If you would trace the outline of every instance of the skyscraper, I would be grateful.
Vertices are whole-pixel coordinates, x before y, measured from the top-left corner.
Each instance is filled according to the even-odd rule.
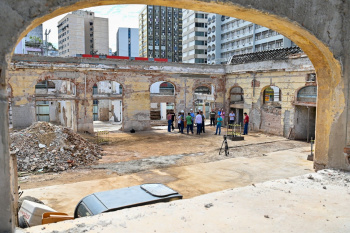
[[[160,58],[167,58],[174,62],[182,62],[182,9],[159,6],[147,5],[141,12],[139,16],[139,57]]]
[[[291,47],[296,45],[292,41],[280,34],[270,29],[250,22],[235,18],[214,14],[208,14],[208,55],[207,64],[215,64],[226,63],[231,56],[236,55],[261,51]]]
[[[116,46],[117,51],[117,55],[119,56],[138,57],[139,55],[139,29],[137,28],[119,28],[117,32],[117,48]]]
[[[74,56],[77,54],[108,54],[109,52],[108,18],[103,18],[95,17],[94,12],[78,10],[71,13],[67,15],[58,22],[58,45],[59,55],[65,57],[70,56]]]
[[[183,63],[207,63],[207,19],[208,13],[196,11],[191,10],[183,9],[183,28],[182,32],[183,40],[183,48],[182,46],[183,55],[182,59]]]

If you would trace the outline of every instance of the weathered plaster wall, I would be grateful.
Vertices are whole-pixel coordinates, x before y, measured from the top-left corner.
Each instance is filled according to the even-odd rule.
[[[227,72],[231,74],[226,74],[226,88],[227,108],[229,108],[230,94],[231,88],[237,86],[241,87],[244,92],[244,101],[243,110],[250,115],[250,129],[281,135],[288,136],[289,131],[294,125],[294,103],[297,90],[306,85],[307,74],[314,73],[314,69],[308,58],[291,59],[286,61],[268,61],[253,63],[238,65],[227,67]],[[279,87],[282,93],[280,102],[281,110],[276,109],[267,111],[263,106],[263,90],[269,86],[275,86]],[[289,125],[288,129],[283,128],[285,125]],[[288,119],[284,119],[287,114]]]

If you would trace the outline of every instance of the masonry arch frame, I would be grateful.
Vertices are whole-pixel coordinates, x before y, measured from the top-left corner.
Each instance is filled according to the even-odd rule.
[[[347,138],[340,142],[339,137],[332,138],[341,127],[339,126],[347,119],[340,115],[346,114],[346,101],[345,80],[342,72],[343,68],[339,61],[346,56],[338,51],[334,51],[337,41],[327,38],[327,33],[318,27],[311,27],[309,23],[303,27],[303,22],[297,20],[299,14],[293,14],[292,10],[285,12],[276,6],[267,7],[264,1],[249,1],[237,0],[227,1],[221,0],[217,1],[195,0],[166,0],[162,1],[140,0],[83,0],[61,1],[38,1],[30,0],[23,6],[22,2],[6,0],[1,3],[9,10],[1,18],[17,22],[10,25],[4,24],[8,29],[4,31],[5,36],[0,51],[0,58],[2,63],[1,74],[3,84],[5,83],[6,75],[15,46],[27,33],[41,23],[58,15],[83,8],[101,5],[136,3],[150,5],[159,5],[171,7],[178,7],[207,12],[213,12],[227,16],[235,17],[265,26],[286,36],[299,46],[309,57],[315,67],[318,78],[318,110],[320,116],[322,111],[327,109],[327,115],[323,115],[322,120],[317,118],[318,137],[320,141],[315,146],[315,168],[335,167],[350,170],[350,165],[344,162],[343,148],[337,148],[347,144]],[[13,168],[9,156],[8,139],[3,139],[1,146],[4,152],[3,167],[7,174]],[[3,218],[0,223],[3,229],[14,229],[15,220],[11,221],[8,217],[14,218],[12,214]],[[6,111],[0,116],[3,120],[2,126],[4,134],[8,134],[8,118]],[[2,101],[1,108],[6,109],[7,104],[5,92],[6,84],[0,88]],[[5,205],[1,205],[2,209],[9,210],[14,214],[13,201]],[[290,9],[294,8],[293,3],[286,0],[278,2]],[[11,193],[16,193],[15,189],[1,196],[6,200],[10,200]],[[332,2],[328,1],[322,5],[322,9],[330,9]],[[2,186],[7,187],[13,183],[13,176]],[[338,9],[337,13],[347,16]],[[315,1],[321,5],[321,0]],[[15,9],[22,9],[14,13]],[[320,37],[315,36],[312,31]],[[320,11],[319,15],[324,14]],[[317,12],[317,8],[313,11]],[[286,12],[290,14],[282,14]]]
[[[92,108],[93,113],[93,117],[94,119],[95,102],[99,103],[101,99],[102,101],[109,100],[108,105],[113,105],[113,100],[118,100],[121,98],[120,102],[119,113],[119,117],[118,119],[115,115],[114,118],[115,119],[117,118],[120,123],[121,121],[123,126],[124,122],[124,98],[125,88],[123,83],[118,80],[111,78],[103,78],[105,79],[100,79],[95,82],[92,83],[91,88],[92,93],[91,96],[93,103],[93,110]],[[121,93],[113,93],[113,91],[110,92],[112,93],[98,93],[99,88],[99,83],[101,83],[102,82],[111,82],[112,86],[114,82],[115,83],[119,84],[119,90],[121,90]],[[94,93],[94,89],[95,85],[97,88],[97,92],[95,95]],[[97,103],[98,115],[98,120],[100,115],[98,105]],[[109,102],[112,101],[112,103]],[[110,118],[109,116],[108,119]]]
[[[302,105],[303,103],[306,104],[306,102],[298,101],[298,97],[299,91],[300,91],[305,88],[310,87],[316,87],[317,90],[318,88],[318,86],[316,85],[316,81],[314,84],[309,85],[305,85],[296,89],[294,95],[294,103],[292,104],[296,105],[301,103]],[[316,97],[315,105],[317,105],[317,95]],[[315,93],[317,94],[317,92]]]
[[[242,92],[242,95],[241,95],[243,99],[244,100],[242,100],[244,104],[245,99],[244,93],[244,89],[239,85],[236,83],[232,86],[231,87],[228,92],[228,99],[227,97],[229,105],[231,103],[231,99],[232,91],[233,89],[239,87],[237,88],[241,88]]]
[[[152,110],[152,104],[157,104],[157,108],[155,109],[158,109],[158,104],[160,111],[158,116],[161,118],[158,120],[166,120],[168,113],[177,115],[176,114],[178,109],[178,102],[177,104],[178,99],[177,97],[179,93],[179,89],[178,89],[176,84],[174,81],[170,81],[169,82],[170,78],[159,78],[154,80],[152,79],[149,85],[150,103],[150,117],[151,121],[157,119],[157,115],[155,116],[156,118],[153,118],[155,113],[159,111],[156,111]],[[151,89],[154,84],[161,82],[160,85],[163,83],[170,83],[173,87],[175,92],[171,95],[165,95],[159,94],[161,95],[155,95],[151,93]],[[158,99],[162,97],[163,103],[158,100],[156,102],[152,102],[152,100]],[[173,109],[168,109],[168,103],[173,104]],[[164,101],[167,97],[169,101]]]
[[[260,94],[261,98],[261,106],[262,106],[270,102],[277,103],[281,106],[282,97],[283,93],[282,94],[282,89],[275,84],[269,84],[271,85],[264,86],[261,90]],[[269,88],[271,88],[273,91],[274,89],[270,87],[277,87],[279,90],[279,101],[270,101],[266,102],[265,97],[265,91]],[[274,95],[275,97],[275,93],[274,91]]]

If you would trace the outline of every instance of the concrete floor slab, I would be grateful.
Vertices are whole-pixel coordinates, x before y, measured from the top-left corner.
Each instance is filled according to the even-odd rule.
[[[347,207],[350,202],[350,173],[327,170],[286,179],[282,179],[204,195],[194,198],[165,203],[133,208],[65,222],[34,227],[24,230],[19,230],[16,232],[78,232],[194,232],[306,232],[350,232],[350,212]],[[267,171],[261,170],[261,176]],[[273,164],[269,167],[273,168]]]

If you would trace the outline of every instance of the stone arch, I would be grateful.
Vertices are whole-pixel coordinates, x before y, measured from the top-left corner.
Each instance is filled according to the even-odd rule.
[[[76,84],[72,81],[68,79],[61,79],[57,78],[59,79],[45,79],[43,80],[39,79],[36,84],[35,87],[35,91],[36,95],[39,94],[56,95],[54,96],[64,95],[68,95],[75,96],[76,94]],[[46,89],[46,93],[40,93],[39,89]],[[51,92],[48,90],[51,89]]]
[[[175,82],[171,81],[164,79],[166,80],[158,80],[155,82],[150,83],[149,87],[151,91],[152,85],[154,85],[156,83],[160,82],[164,83],[168,83],[172,84],[173,88],[174,88],[174,92],[173,95],[175,96],[178,91],[178,87],[177,89]]]
[[[266,86],[261,89],[261,94],[260,94],[262,98],[261,99],[261,104],[263,105],[269,103],[273,103],[271,102],[277,103],[281,101],[282,97],[282,92],[281,88],[280,88],[274,84],[272,84],[267,86]],[[269,93],[266,92],[269,91]],[[273,90],[273,94],[272,92]]]
[[[204,83],[200,82],[202,83],[196,83],[193,88],[193,103],[192,103],[194,111],[198,111],[199,110],[203,111],[204,115],[205,115],[206,119],[209,119],[209,115],[210,111],[214,108],[215,100],[215,90],[216,86],[212,83]],[[196,94],[196,90],[201,87],[206,87],[211,92],[208,94]]]
[[[104,80],[99,80],[93,83],[92,88],[92,98],[93,110],[92,108],[93,113],[92,118],[93,116],[93,121],[102,121],[111,123],[116,122],[123,122],[123,118],[124,110],[123,112],[124,104],[124,85],[116,80],[110,79],[102,79]]]
[[[212,92],[215,92],[215,85],[211,83],[196,83],[193,87],[192,91],[193,91],[194,94],[196,90],[196,89],[200,87],[206,87],[210,90],[211,94],[215,94]],[[214,91],[211,90],[214,89]]]
[[[150,93],[150,119],[153,120],[161,120],[165,121],[168,114],[175,114],[177,106],[176,101],[177,92],[179,91],[176,87],[176,86],[175,82],[167,80],[168,79],[163,79],[161,80],[157,80],[154,82],[150,83],[149,87]],[[161,85],[165,83],[168,83],[172,85],[173,89],[173,90],[167,89],[169,90],[161,90]],[[159,94],[154,93],[159,85]],[[152,90],[152,86],[153,88],[155,90]]]
[[[239,100],[239,102],[242,101],[244,102],[244,89],[240,86],[237,84],[236,84],[230,88],[228,93],[229,93],[228,99],[230,103],[231,102],[233,101],[231,97],[233,93],[234,94],[241,94],[241,100]],[[241,92],[237,92],[238,90],[238,88],[240,88]],[[235,90],[236,88],[237,90]],[[237,102],[236,100],[235,102]]]
[[[336,35],[340,34],[345,36],[344,28],[348,26],[348,12],[342,9],[347,9],[347,2],[341,1],[337,2],[317,0],[303,3],[287,0],[267,3],[262,0],[253,1],[237,0],[226,1],[222,0],[216,1],[199,0],[195,1],[189,0],[167,0],[161,1],[141,0],[137,1],[123,0],[89,0],[53,1],[40,1],[28,0],[25,5],[20,1],[4,0],[1,5],[4,10],[2,17],[4,23],[0,26],[4,36],[0,48],[0,57],[2,64],[1,78],[5,80],[11,57],[17,43],[30,31],[43,22],[59,15],[78,9],[100,5],[137,3],[151,5],[156,4],[171,7],[178,7],[207,12],[211,12],[234,17],[260,24],[280,33],[289,38],[295,43],[307,54],[314,65],[318,78],[318,111],[322,117],[317,120],[317,134],[320,141],[316,144],[315,153],[315,168],[335,167],[350,170],[350,163],[345,163],[343,149],[350,141],[345,137],[341,140],[334,136],[341,133],[346,136],[346,130],[343,126],[346,122],[346,99],[345,78],[349,78],[348,67],[349,63],[348,54],[342,50],[345,44],[343,36],[330,37],[329,33]],[[13,217],[3,214],[2,229],[9,231],[15,227]],[[6,171],[10,170],[10,158],[5,158],[3,167]],[[11,195],[15,190],[8,192],[4,191],[3,199],[10,200]],[[8,139],[4,139],[1,145],[8,154]],[[10,201],[8,204],[0,206],[5,210],[13,209]],[[4,99],[6,88],[4,84],[0,90]],[[336,27],[331,26],[338,22],[343,24]],[[10,179],[3,186],[10,186]],[[326,115],[320,113],[326,109],[328,110]],[[340,60],[345,61],[344,66],[340,65]],[[3,112],[2,117],[6,118],[7,113]],[[342,73],[343,68],[346,72],[344,77]],[[328,23],[320,25],[320,21]],[[310,15],[316,17],[310,19]],[[7,133],[7,129],[2,131]]]
[[[227,97],[228,109],[230,113],[232,110],[235,115],[237,124],[243,124],[244,114],[243,116],[244,110],[244,104],[245,100],[244,93],[244,89],[237,83],[236,83],[229,89],[228,90],[228,95]],[[235,94],[236,92],[236,98],[232,98],[233,91]]]
[[[302,102],[310,102],[308,101],[303,101],[299,100],[299,97],[300,91],[311,88],[315,88],[316,90],[316,95],[315,102],[311,101],[314,103],[316,103],[317,97],[317,85],[305,85],[307,86],[303,86],[299,88],[295,91],[294,101],[295,103]]]

